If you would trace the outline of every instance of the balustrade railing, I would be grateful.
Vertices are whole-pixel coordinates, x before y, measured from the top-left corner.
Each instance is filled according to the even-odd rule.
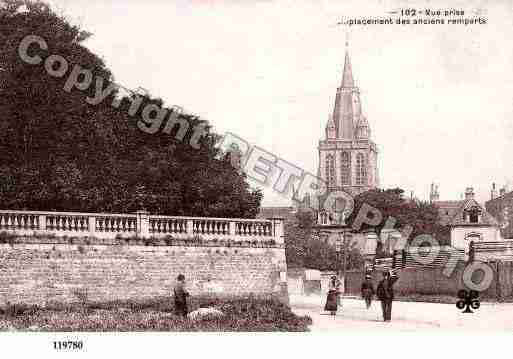
[[[146,212],[142,211],[132,214],[107,214],[62,212],[12,211],[0,210],[0,231],[14,232],[21,235],[44,234],[51,234],[61,236],[92,236],[100,238],[113,238],[117,236],[162,237],[170,236],[174,238],[190,238],[199,236],[205,239],[256,240],[269,240],[273,239],[278,243],[283,243],[283,221],[280,217],[265,220],[195,217],[182,217],[150,215]]]

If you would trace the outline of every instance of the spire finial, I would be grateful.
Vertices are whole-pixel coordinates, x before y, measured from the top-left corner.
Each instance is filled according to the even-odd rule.
[[[346,43],[344,66],[343,72],[342,87],[349,88],[355,87],[353,78],[348,48],[349,44],[348,43],[348,33],[346,33]]]

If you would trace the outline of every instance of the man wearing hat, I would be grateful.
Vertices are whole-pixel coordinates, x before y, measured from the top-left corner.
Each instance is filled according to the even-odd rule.
[[[378,298],[381,302],[383,314],[384,321],[387,322],[391,321],[392,302],[394,298],[394,294],[393,287],[394,283],[399,279],[393,270],[383,272],[383,278],[378,285],[377,290],[377,294]]]
[[[374,290],[373,285],[370,274],[367,274],[363,283],[362,282],[361,290],[361,294],[366,304],[367,309],[369,309],[371,305],[372,299],[373,294],[374,296]]]

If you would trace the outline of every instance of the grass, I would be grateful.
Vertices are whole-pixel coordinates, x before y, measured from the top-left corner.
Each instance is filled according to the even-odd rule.
[[[249,296],[228,298],[196,297],[191,300],[189,306],[190,311],[203,307],[214,307],[226,314],[218,318],[208,316],[198,320],[183,318],[174,315],[174,305],[172,297],[157,298],[141,301],[119,301],[95,303],[87,303],[63,304],[55,303],[44,308],[20,304],[6,306],[0,313],[0,330],[12,330],[69,331],[217,331],[228,331],[232,332],[245,331],[255,332],[268,331],[308,331],[308,327],[312,322],[308,316],[301,317],[294,314],[289,307],[280,302],[275,298],[268,298]]]

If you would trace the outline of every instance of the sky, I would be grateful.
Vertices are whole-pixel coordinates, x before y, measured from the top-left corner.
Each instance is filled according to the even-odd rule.
[[[513,189],[513,167],[510,161],[513,143],[513,1],[368,1],[363,4],[359,0],[331,1],[248,1],[80,0],[51,0],[50,4],[60,13],[94,34],[85,44],[103,59],[114,74],[116,82],[130,88],[142,87],[165,101],[167,105],[179,105],[209,121],[218,133],[231,132],[307,171],[317,173],[318,142],[324,135],[324,127],[333,108],[336,89],[341,83],[346,36],[349,40],[349,49],[355,81],[361,92],[362,107],[372,129],[372,138],[379,148],[378,166],[382,188],[400,187],[421,199],[428,199],[430,182],[438,183],[442,200],[460,199],[466,187],[472,186],[481,202],[489,199],[491,182]],[[457,9],[465,11],[465,17],[486,16],[486,25],[377,25],[357,26],[337,25],[339,21],[354,18],[388,17],[387,12],[402,8],[431,9]],[[290,200],[265,187],[263,205],[290,205]]]

